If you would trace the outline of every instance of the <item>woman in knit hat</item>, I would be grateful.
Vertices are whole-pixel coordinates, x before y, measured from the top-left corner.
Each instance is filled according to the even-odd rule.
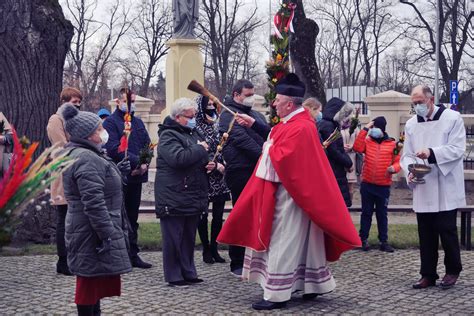
[[[75,301],[79,315],[95,315],[100,314],[100,298],[121,295],[121,284],[120,275],[132,271],[127,249],[127,227],[122,214],[122,177],[121,172],[125,173],[130,171],[129,161],[122,162],[117,167],[112,161],[100,148],[107,142],[108,134],[102,126],[102,121],[98,115],[90,112],[80,111],[71,105],[67,105],[62,113],[65,123],[65,128],[70,137],[70,141],[65,147],[70,150],[70,157],[77,160],[64,174],[63,178],[65,194],[68,205],[66,220],[66,240],[68,265],[71,272],[77,276],[76,285]]]

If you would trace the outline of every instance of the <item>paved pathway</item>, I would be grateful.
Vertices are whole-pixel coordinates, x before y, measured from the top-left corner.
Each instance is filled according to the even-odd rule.
[[[410,283],[416,281],[419,262],[417,250],[401,250],[391,254],[373,250],[367,253],[353,251],[345,254],[342,260],[331,266],[338,285],[336,290],[311,302],[302,301],[301,296],[296,294],[283,313],[343,314],[474,314],[474,252],[462,252],[464,270],[457,285],[449,290],[443,290],[437,287],[423,290],[413,290]],[[262,291],[258,285],[243,282],[230,275],[227,264],[206,265],[202,263],[200,253],[196,252],[198,273],[206,282],[200,285],[191,286],[187,288],[173,288],[166,285],[163,280],[160,251],[142,254],[146,260],[156,264],[151,270],[136,270],[123,277],[123,297],[102,300],[102,309],[104,314],[206,314],[255,313],[249,306],[253,302],[261,299]],[[64,314],[75,313],[74,296],[74,277],[67,277],[54,273],[55,256],[0,257],[0,314]],[[443,275],[443,269],[440,265],[439,270]]]

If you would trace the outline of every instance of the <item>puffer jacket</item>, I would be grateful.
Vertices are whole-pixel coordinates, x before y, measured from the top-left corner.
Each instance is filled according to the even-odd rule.
[[[270,131],[270,127],[262,114],[232,100],[226,104],[229,108],[237,113],[243,113],[252,117],[256,120],[251,129],[235,123],[223,148],[222,154],[226,163],[226,173],[239,172],[239,170],[253,170],[262,152],[262,147]],[[219,131],[221,135],[227,131],[233,116],[229,111],[222,111],[219,123]]]
[[[157,170],[155,184],[155,209],[157,217],[174,216],[186,216],[206,213],[208,205],[208,180],[207,171],[205,167],[209,161],[208,152],[200,145],[196,142],[205,140],[195,129],[191,129],[176,122],[169,117],[166,117],[163,123],[158,128],[159,141],[157,149]]]
[[[345,151],[342,136],[326,148],[326,153],[341,192],[345,201],[346,206],[350,207],[352,205],[346,173],[346,169],[351,168],[353,164],[351,158]],[[344,103],[341,99],[340,102],[328,102],[323,110],[323,118],[318,125],[318,130],[322,141],[328,139],[335,129],[340,129],[339,123],[334,120],[334,116],[343,108]],[[333,98],[332,100],[337,98]]]
[[[368,183],[383,186],[390,186],[392,183],[392,176],[387,173],[387,168],[392,165],[397,174],[400,170],[400,153],[395,154],[394,151],[396,147],[396,143],[394,139],[388,137],[386,133],[384,136],[379,142],[371,137],[367,137],[368,132],[365,128],[359,134],[355,141],[353,148],[354,151],[365,154],[362,175],[362,181]]]
[[[89,277],[124,274],[132,269],[127,249],[127,237],[126,220],[123,216],[123,210],[122,179],[119,171],[111,159],[104,154],[93,144],[85,140],[76,139],[72,138],[65,148],[71,149],[70,156],[77,160],[63,175],[63,179],[65,194],[68,204],[66,219],[65,236],[67,251],[68,265],[72,273],[79,276]],[[107,244],[111,247],[100,253],[98,249],[104,248]]]

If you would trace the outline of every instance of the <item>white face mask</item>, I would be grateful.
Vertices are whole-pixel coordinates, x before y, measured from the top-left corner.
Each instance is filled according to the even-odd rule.
[[[252,96],[246,97],[243,101],[242,103],[244,106],[251,107],[254,105],[255,100],[255,96],[253,94]]]
[[[128,108],[126,103],[122,103],[120,106],[120,110],[123,112],[127,112],[127,110]],[[136,110],[136,108],[135,103],[131,103],[131,112],[135,112]]]
[[[426,104],[419,104],[415,105],[415,110],[416,114],[422,117],[426,117],[426,116],[428,112],[428,108]]]
[[[108,132],[105,129],[100,132],[99,136],[102,142],[102,145],[104,145],[108,142],[109,136]]]

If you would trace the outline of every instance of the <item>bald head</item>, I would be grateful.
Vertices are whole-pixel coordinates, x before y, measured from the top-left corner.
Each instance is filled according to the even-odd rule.
[[[416,95],[421,96],[423,96],[429,98],[433,97],[433,94],[431,90],[428,86],[424,85],[419,85],[415,87],[414,87],[411,94],[412,97]]]

